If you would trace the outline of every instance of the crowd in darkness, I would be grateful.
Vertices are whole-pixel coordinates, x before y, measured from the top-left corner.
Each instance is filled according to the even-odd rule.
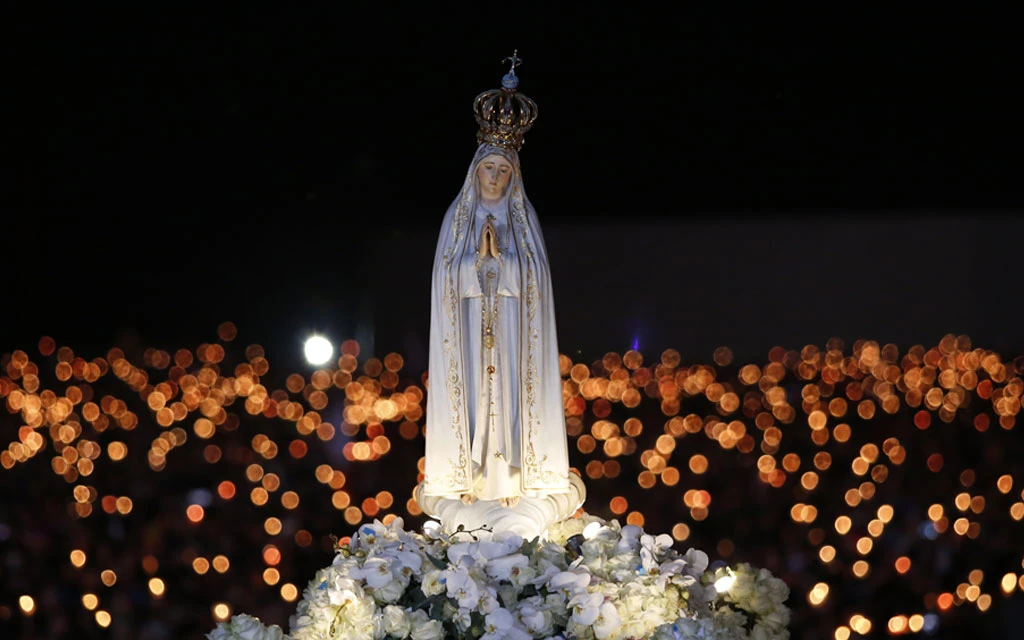
[[[127,515],[105,513],[98,498],[89,517],[76,517],[71,485],[50,470],[51,442],[34,457],[0,473],[0,629],[5,638],[57,638],[166,639],[199,638],[215,625],[211,606],[219,601],[286,629],[296,603],[283,600],[280,586],[291,583],[301,592],[317,570],[331,562],[335,540],[354,529],[331,504],[333,489],[319,481],[314,470],[323,463],[344,471],[352,505],[383,490],[393,492],[394,505],[376,515],[398,514],[412,530],[425,520],[406,511],[423,449],[423,438],[402,439],[395,423],[384,426],[394,446],[375,462],[350,462],[341,455],[342,433],[326,443],[307,435],[308,453],[299,460],[287,454],[287,443],[297,436],[293,422],[241,414],[238,428],[204,440],[194,436],[168,453],[163,471],[153,471],[145,453],[160,430],[135,397],[141,421],[135,430],[82,434],[104,445],[115,439],[127,443],[129,456],[116,463],[101,455],[92,474],[75,482],[95,487],[98,495],[130,496],[134,507]],[[992,428],[982,434],[972,427],[973,414],[992,409],[978,398],[949,424],[935,420],[927,430],[914,427],[911,409],[850,422],[853,435],[848,442],[815,446],[800,419],[784,429],[783,451],[799,454],[805,472],[817,450],[829,450],[834,461],[812,492],[800,488],[800,473],[790,474],[784,485],[775,488],[758,477],[759,450],[746,454],[722,447],[699,431],[678,439],[672,462],[683,472],[678,485],[644,489],[635,481],[641,471],[640,453],[653,445],[666,419],[658,402],[643,402],[635,410],[616,405],[608,419],[620,423],[633,415],[646,425],[633,455],[620,457],[619,477],[588,480],[587,512],[625,523],[625,515],[610,512],[611,497],[626,497],[630,511],[642,513],[646,531],[669,532],[679,521],[688,525],[690,535],[675,546],[704,548],[713,560],[764,567],[789,584],[792,638],[829,638],[856,613],[869,617],[876,633],[883,632],[890,616],[933,613],[928,626],[941,638],[969,632],[984,637],[1008,637],[1021,628],[1019,587],[1008,597],[998,587],[1004,573],[1022,574],[1021,526],[1008,515],[1011,503],[1021,500],[1021,444],[1015,430]],[[862,444],[897,437],[908,454],[903,464],[891,464],[874,497],[853,508],[844,501],[846,491],[864,481],[849,470]],[[982,592],[992,595],[993,606],[984,614],[970,601],[939,612],[933,602],[939,592],[954,592],[975,568],[983,572]],[[962,514],[982,525],[978,538],[929,531],[928,506],[941,503],[950,521]],[[281,485],[266,506],[253,505],[245,469],[254,462],[280,477]],[[880,505],[892,505],[894,516],[865,557],[853,547]],[[690,488],[706,490],[713,497],[706,520],[693,520],[680,496]],[[264,580],[266,544],[274,544],[281,552],[279,583],[269,587]],[[953,498],[964,491],[988,500],[982,513],[957,514]],[[278,442],[280,453],[268,461],[252,450],[251,439],[259,432]],[[195,572],[193,558],[223,555],[231,562],[226,571]],[[95,612],[83,606],[83,595],[92,593],[113,620],[108,629],[97,625]],[[797,503],[813,504],[819,512],[814,523],[794,522],[790,508]],[[570,437],[571,464],[582,471],[589,460],[604,459],[600,449],[585,456]],[[817,607],[808,603],[808,592],[820,581],[829,585],[829,596]],[[708,472],[698,475],[687,470],[686,460],[698,452],[708,458]],[[278,497],[285,491],[295,491],[302,499],[296,509],[284,509]],[[842,514],[852,515],[851,533],[839,536],[832,524]],[[681,414],[708,410],[701,397],[682,402]],[[268,536],[263,521],[272,515],[282,519],[281,534]],[[205,504],[204,518],[196,524],[186,517],[187,506]],[[238,488],[232,499],[218,497],[217,486],[228,479]],[[1014,490],[1004,494],[995,489],[997,477],[1011,474]],[[863,579],[852,575],[852,563],[866,558],[871,569]],[[836,547],[836,559],[826,564],[817,556],[823,543]],[[17,434],[17,415],[0,419],[3,434]],[[936,452],[944,457],[941,471],[930,472],[924,460]],[[217,463],[206,462],[203,449],[213,443],[223,452]],[[85,566],[77,569],[68,558],[74,548],[86,552]],[[894,569],[895,559],[907,556],[912,566],[904,575]],[[27,616],[18,603],[21,595],[31,596],[35,609]],[[155,597],[148,582],[155,577],[163,581],[165,593]],[[113,586],[104,585],[100,573],[109,568],[117,577]],[[300,546],[295,534],[308,530],[310,543]],[[344,394],[338,391],[326,413],[341,405]],[[799,407],[800,383],[787,387]],[[960,472],[973,469],[974,480],[966,487]],[[101,380],[94,386],[115,388],[121,382]],[[585,429],[595,420],[589,412],[582,417]],[[725,367],[720,376],[735,375],[735,368]]]

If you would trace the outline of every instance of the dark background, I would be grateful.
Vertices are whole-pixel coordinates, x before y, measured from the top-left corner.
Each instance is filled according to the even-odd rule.
[[[77,8],[8,9],[5,24],[10,180],[4,210],[5,306],[2,350],[33,344],[41,334],[98,351],[131,332],[148,344],[211,340],[216,323],[229,319],[275,352],[289,352],[314,328],[340,339],[357,335],[376,350],[402,349],[415,361],[427,334],[428,274],[441,217],[459,188],[476,144],[471,102],[478,92],[498,86],[506,57],[519,48],[521,90],[538,102],[541,114],[521,153],[526,189],[538,212],[549,244],[563,351],[597,355],[637,343],[643,351],[677,348],[690,358],[707,358],[714,347],[729,344],[744,359],[761,358],[775,343],[794,349],[835,336],[897,342],[903,349],[954,331],[995,349],[1021,348],[1016,328],[1021,296],[1015,275],[1020,234],[1020,107],[1014,79],[1020,46],[1009,30],[1010,15],[938,12],[756,12],[725,16],[643,10],[466,8],[319,10]]]
[[[637,346],[652,363],[666,347],[680,350],[684,363],[708,363],[716,346],[731,347],[735,364],[764,363],[771,346],[796,349],[840,336],[849,350],[856,338],[930,348],[946,333],[962,334],[1010,359],[1022,354],[1020,256],[1022,234],[1020,43],[1014,14],[957,10],[751,10],[719,15],[642,7],[613,11],[540,5],[349,8],[305,10],[192,7],[168,9],[35,4],[3,10],[6,186],[0,211],[0,353],[34,349],[43,334],[91,359],[112,347],[191,348],[215,340],[219,322],[238,324],[237,348],[260,342],[278,374],[302,370],[301,343],[310,332],[360,340],[362,359],[400,351],[412,377],[426,369],[430,266],[441,218],[460,187],[476,144],[471,102],[478,92],[497,87],[515,48],[523,59],[520,89],[539,104],[540,115],[521,153],[526,191],[538,211],[550,255],[561,351],[584,363]],[[766,505],[755,524],[733,516],[767,495],[746,460],[744,483],[723,472],[705,477],[716,492],[717,519],[694,545],[736,534],[737,548],[779,573],[785,562],[771,548],[806,545],[781,510]],[[5,501],[19,495],[18,517],[33,524],[14,537],[23,555],[32,540],[53,540],[54,566],[5,574],[11,595],[75,575],[67,566],[66,485],[35,459],[33,468],[51,483],[21,495],[29,467],[8,474]],[[176,473],[152,474],[138,457],[135,525],[191,546],[175,491],[210,480],[182,458]],[[804,603],[808,585],[793,581],[802,637],[813,637],[886,587],[882,572],[870,587],[836,573],[835,609],[820,617]],[[933,484],[908,482],[906,501],[921,505],[959,491],[952,459],[983,467],[966,441],[968,428],[916,435],[950,456],[950,472]],[[193,584],[186,568],[167,601],[192,634],[209,628],[209,594]],[[237,544],[236,572],[202,588],[247,590],[242,572],[258,566],[263,533],[257,522]],[[999,545],[989,541],[987,589],[1020,561],[1014,536],[1003,528]],[[343,527],[314,486],[306,501],[317,532]],[[252,510],[242,501],[203,534],[224,539]],[[1019,437],[993,429],[984,441],[1013,461]],[[291,564],[300,586],[323,561],[323,549]],[[988,629],[1013,627],[1012,603],[983,619]],[[876,431],[916,433],[901,415]],[[106,534],[95,518],[79,522],[101,542]],[[285,621],[291,607],[278,603],[267,619]],[[950,577],[978,565],[959,557]],[[63,595],[80,616],[77,587]],[[104,638],[88,617],[77,627]],[[918,591],[936,588],[922,570]],[[968,616],[959,629],[979,628]]]

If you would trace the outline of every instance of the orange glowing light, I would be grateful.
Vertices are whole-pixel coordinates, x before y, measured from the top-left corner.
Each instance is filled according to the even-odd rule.
[[[271,566],[275,566],[279,564],[281,560],[281,553],[277,547],[271,544],[267,544],[263,549],[262,556],[264,563]]]
[[[628,501],[623,496],[616,496],[610,501],[609,506],[612,513],[619,515],[625,513],[628,508]]]
[[[236,494],[236,488],[233,482],[225,480],[219,483],[217,489],[218,495],[225,500],[231,500]]]
[[[910,570],[911,566],[911,561],[909,557],[905,556],[901,556],[895,561],[894,565],[897,572],[901,574],[906,574]]]

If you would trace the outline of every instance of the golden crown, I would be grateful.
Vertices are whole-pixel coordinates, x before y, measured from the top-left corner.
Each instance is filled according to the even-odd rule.
[[[511,61],[511,70],[502,78],[502,87],[483,92],[474,99],[474,114],[479,127],[476,142],[489,144],[518,151],[522,147],[525,133],[533,126],[538,114],[537,105],[533,100],[516,90],[518,86],[518,78],[515,73],[515,69],[522,61],[517,55],[517,50],[513,55],[503,61]]]

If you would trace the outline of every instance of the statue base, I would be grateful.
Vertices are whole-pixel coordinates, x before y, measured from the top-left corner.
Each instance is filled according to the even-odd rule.
[[[439,521],[445,533],[455,533],[461,527],[465,530],[479,530],[485,527],[495,532],[502,531],[512,532],[528,540],[537,537],[543,538],[549,527],[570,517],[583,505],[586,497],[586,489],[581,478],[573,473],[569,473],[570,486],[568,492],[540,497],[523,496],[515,507],[505,507],[495,500],[479,500],[467,505],[460,500],[436,496],[422,496],[422,483],[415,488],[413,496],[425,514]]]

